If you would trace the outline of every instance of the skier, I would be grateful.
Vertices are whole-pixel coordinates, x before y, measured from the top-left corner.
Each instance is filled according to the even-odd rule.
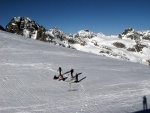
[[[145,95],[143,98],[143,110],[147,110],[147,99]]]
[[[78,79],[78,74],[76,73],[75,77],[75,81],[76,83],[79,82]]]
[[[59,72],[59,76],[61,76],[61,72],[62,70],[60,66],[58,70]]]
[[[73,76],[74,69],[71,69],[70,73],[71,71],[71,78],[75,78]]]
[[[58,76],[59,80],[63,80],[64,82],[65,79],[63,75],[61,74],[62,70],[62,68],[60,67],[58,68],[59,74],[59,78]]]
[[[58,68],[59,74],[57,77],[55,74],[53,78],[54,80],[59,78],[61,75],[61,71],[62,71],[61,67]]]

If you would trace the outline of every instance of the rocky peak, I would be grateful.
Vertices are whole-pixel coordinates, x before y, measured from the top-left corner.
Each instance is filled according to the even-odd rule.
[[[149,40],[150,42],[150,30],[146,30],[148,31],[141,31],[137,32],[141,35],[139,36],[142,36],[142,39],[147,40]]]
[[[150,40],[150,31],[149,30],[145,31],[136,31],[132,28],[128,28],[130,29],[125,29],[124,32],[123,32],[117,36],[121,39],[124,38],[132,39],[130,40],[135,40],[136,43],[138,43],[142,40]]]
[[[122,33],[117,36],[122,39],[124,37],[128,37],[129,35],[129,37],[136,32],[135,31],[133,28],[127,28],[129,29],[125,29]]]
[[[14,17],[8,24],[6,27],[6,31],[9,32],[25,36],[26,37],[32,38],[34,39],[46,41],[47,35],[45,34],[46,30],[43,26],[41,26],[38,24],[33,20],[27,17]]]
[[[92,32],[88,30],[82,30],[73,35],[74,38],[80,38],[78,37],[83,38],[89,38],[90,39],[94,37],[95,36],[97,35]]]
[[[60,30],[55,27],[55,28],[50,29],[49,31],[52,35],[53,33],[53,36],[59,38],[60,40],[64,40],[65,36],[65,33],[64,32]]]
[[[5,30],[0,24],[0,30],[5,31]]]
[[[129,33],[133,33],[135,30],[132,28],[127,28],[129,29],[125,29],[123,33],[122,31],[122,35],[128,35]]]
[[[141,35],[132,28],[127,28],[129,29],[125,29],[124,32],[123,32],[117,36],[122,39],[123,38],[127,38],[132,40],[136,40],[135,41],[137,44],[140,40]]]
[[[51,29],[47,31],[48,37],[49,35],[50,40],[55,40],[56,39],[60,41],[66,41],[67,39],[65,38],[69,37],[69,35],[55,27],[53,28],[51,28]]]

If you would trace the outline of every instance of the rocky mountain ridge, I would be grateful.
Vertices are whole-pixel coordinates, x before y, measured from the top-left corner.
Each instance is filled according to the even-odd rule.
[[[8,24],[6,27],[6,31],[9,32],[17,34],[30,38],[39,40],[44,41],[46,41],[47,36],[48,37],[45,32],[48,31],[42,26],[41,26],[38,24],[33,20],[29,18],[25,17],[14,17]]]
[[[104,34],[100,33],[94,33],[88,30],[82,30],[74,34],[68,34],[56,28],[52,28],[49,30],[46,29],[42,26],[38,24],[33,20],[29,18],[25,17],[14,17],[7,25],[5,31],[17,34],[30,38],[47,42],[57,45],[70,48],[92,53],[99,55],[126,60],[136,62],[138,62],[149,65],[150,63],[150,30],[148,31],[136,31],[132,28],[126,29],[121,33],[119,35],[113,36],[105,36]]]
[[[5,31],[5,30],[0,24],[0,30]]]

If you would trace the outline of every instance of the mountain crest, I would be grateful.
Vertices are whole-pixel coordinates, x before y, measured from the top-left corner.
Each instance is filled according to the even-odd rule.
[[[43,26],[41,26],[38,24],[33,20],[27,17],[14,17],[8,24],[6,27],[6,31],[9,32],[25,36],[25,37],[29,37],[30,38],[39,40],[46,41],[47,35],[45,34],[46,30]]]
[[[96,34],[88,30],[82,30],[73,35],[73,37],[78,38],[78,37],[83,38],[89,38],[90,39],[94,37],[95,35],[96,37]]]

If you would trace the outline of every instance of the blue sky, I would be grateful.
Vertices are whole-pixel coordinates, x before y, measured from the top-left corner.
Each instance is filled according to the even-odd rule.
[[[96,33],[101,32],[107,35],[113,35],[118,34],[124,31],[124,29],[132,27],[133,28],[137,31],[142,30],[150,30],[150,0],[1,0],[0,3],[0,24],[4,27],[8,24],[13,17],[23,16],[24,17],[28,17],[34,20],[40,25],[44,26],[47,30],[53,27],[57,27],[58,29],[62,30],[67,33],[72,33],[72,34],[84,29],[87,29],[91,31]]]

